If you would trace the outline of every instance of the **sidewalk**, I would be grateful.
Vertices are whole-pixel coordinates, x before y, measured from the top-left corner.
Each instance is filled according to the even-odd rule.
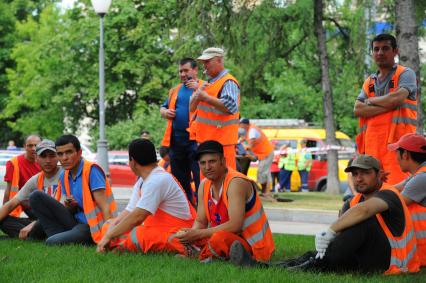
[[[265,211],[267,215],[271,229],[273,233],[288,234],[313,235],[328,228],[329,225],[337,219],[337,211],[314,210],[302,209],[296,209],[272,208],[264,207]],[[132,189],[127,187],[114,187],[112,190],[118,206],[118,210],[122,212],[131,196]],[[0,204],[2,203],[4,192],[4,188],[0,187]]]

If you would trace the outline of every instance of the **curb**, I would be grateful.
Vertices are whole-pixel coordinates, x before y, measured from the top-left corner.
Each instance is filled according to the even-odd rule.
[[[295,222],[299,222],[321,224],[331,224],[337,220],[338,216],[338,211],[313,210],[305,209],[266,208],[264,207],[265,212],[269,220],[276,221]]]

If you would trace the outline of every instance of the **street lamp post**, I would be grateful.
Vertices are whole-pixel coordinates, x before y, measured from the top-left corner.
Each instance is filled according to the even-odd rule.
[[[108,177],[109,176],[108,155],[108,144],[105,135],[105,86],[104,63],[104,54],[103,39],[104,35],[103,20],[111,4],[111,0],[91,0],[93,8],[100,18],[100,34],[99,57],[99,138],[97,144],[97,162],[102,168]]]

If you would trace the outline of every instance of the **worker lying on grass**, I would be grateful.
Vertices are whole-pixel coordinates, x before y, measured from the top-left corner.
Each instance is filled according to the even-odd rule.
[[[116,206],[109,183],[102,169],[97,165],[82,158],[82,150],[78,138],[72,135],[63,135],[57,139],[55,143],[57,155],[60,162],[65,171],[61,173],[59,183],[61,188],[56,190],[55,199],[39,191],[33,192],[30,196],[30,204],[41,225],[47,236],[46,244],[51,245],[56,245],[77,243],[82,244],[91,244],[98,242],[101,238],[100,230],[104,222],[115,214]]]
[[[36,162],[39,164],[42,171],[29,179],[17,194],[0,208],[0,229],[10,237],[18,237],[21,239],[36,239],[40,240],[45,238],[46,236],[39,222],[31,218],[24,218],[8,215],[19,205],[23,206],[25,211],[30,215],[33,215],[27,211],[31,209],[29,205],[29,197],[32,192],[36,191],[40,191],[49,195],[53,196],[56,190],[60,174],[63,171],[57,165],[58,160],[54,142],[49,140],[42,140],[36,147]]]
[[[419,262],[416,250],[416,239],[413,229],[413,225],[407,208],[399,192],[393,188],[381,188],[382,182],[382,173],[379,161],[370,155],[359,155],[345,171],[352,173],[355,188],[358,193],[351,201],[344,206],[343,215],[325,231],[316,235],[315,243],[316,251],[307,253],[299,258],[287,260],[269,266],[278,266],[293,269],[320,271],[347,272],[382,272],[389,274],[410,273],[419,271]],[[247,255],[236,249],[231,255],[233,262],[238,265],[254,265]]]
[[[103,252],[109,249],[115,249],[119,251],[130,251],[146,253],[151,252],[167,252],[184,253],[184,246],[176,239],[171,236],[180,229],[191,227],[195,217],[195,210],[189,202],[184,191],[172,175],[157,165],[157,159],[154,145],[148,139],[136,139],[129,144],[129,164],[133,172],[139,177],[133,189],[132,195],[126,208],[117,218],[108,221],[102,229],[103,239],[98,243],[97,252]]]
[[[199,145],[196,154],[202,173],[205,177],[198,190],[198,200],[197,217],[192,228],[179,232],[176,236],[186,247],[188,256],[197,256],[202,262],[210,262],[213,258],[222,259],[228,259],[231,247],[243,249],[253,260],[268,262],[274,250],[274,244],[271,231],[254,183],[244,175],[226,166],[222,144],[215,141],[205,141]]]

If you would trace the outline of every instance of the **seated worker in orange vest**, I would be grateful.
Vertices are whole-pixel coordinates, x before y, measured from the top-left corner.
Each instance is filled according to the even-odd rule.
[[[35,191],[41,191],[51,196],[56,192],[59,176],[62,171],[57,165],[58,159],[56,154],[55,143],[52,141],[45,139],[38,144],[36,148],[36,161],[43,170],[29,179],[18,193],[1,207],[0,208],[0,229],[10,237],[18,237],[23,240],[27,239],[44,239],[46,236],[39,222],[32,218],[21,218],[8,215],[13,210],[20,205],[30,209],[28,202],[30,194]]]
[[[132,195],[126,208],[118,217],[109,221],[102,229],[103,239],[98,243],[97,252],[104,252],[109,249],[116,249],[120,251],[129,251],[146,253],[151,252],[167,252],[184,253],[184,247],[178,240],[171,237],[174,233],[183,228],[191,227],[195,218],[195,210],[189,202],[183,189],[172,175],[157,165],[157,159],[154,145],[149,140],[135,139],[129,145],[129,165],[133,171],[139,178],[133,189]]]
[[[219,142],[223,145],[224,153],[228,168],[236,169],[236,154],[235,147],[238,143],[238,131],[240,99],[240,87],[236,78],[230,74],[228,70],[224,68],[224,49],[212,47],[203,51],[202,55],[196,59],[202,62],[205,72],[209,79],[207,84],[202,84],[192,96],[190,102],[190,111],[196,111],[195,124],[194,126],[196,142],[201,143],[208,140],[215,140]]]
[[[412,219],[417,240],[417,247],[419,259],[422,266],[426,266],[426,140],[424,136],[410,133],[405,135],[396,143],[388,145],[388,150],[397,150],[397,159],[402,171],[410,173],[412,175],[402,183],[396,186],[402,191],[401,194],[411,214],[411,219]]]
[[[274,157],[274,147],[271,143],[267,138],[261,129],[250,123],[249,119],[243,117],[240,121],[239,127],[245,130],[245,138],[249,144],[249,148],[257,157],[259,161],[257,173],[257,182],[261,184],[262,193],[261,196],[264,200],[269,201],[275,201],[270,192],[271,188],[272,179],[271,175],[270,170]]]
[[[274,243],[268,221],[256,191],[256,184],[244,175],[231,168],[227,167],[222,145],[216,141],[206,141],[199,145],[196,155],[202,172],[205,178],[201,183],[198,192],[198,200],[197,217],[192,228],[181,231],[175,235],[187,248],[193,255],[200,251],[197,256],[201,261],[208,262],[214,258],[221,259],[229,259],[231,246],[236,246],[242,249],[255,260],[264,262],[269,261],[274,250]]]
[[[325,231],[317,234],[315,240],[316,251],[307,253],[299,258],[284,261],[276,264],[276,266],[285,267],[295,270],[327,271],[336,272],[356,272],[363,273],[380,272],[386,274],[412,273],[419,271],[419,262],[416,250],[416,238],[414,233],[413,226],[408,209],[398,191],[393,188],[385,188],[381,189],[383,172],[379,161],[370,155],[359,155],[345,171],[351,172],[357,194],[350,202],[346,202],[343,208],[343,214]]]
[[[25,139],[24,150],[25,148],[25,153],[12,158],[6,164],[6,172],[3,180],[7,183],[6,188],[4,192],[3,203],[4,205],[8,200],[13,198],[29,179],[40,171],[40,167],[36,161],[35,163],[36,155],[36,146],[41,140],[38,135],[30,135]],[[19,205],[9,214],[15,217],[19,217],[23,211],[23,207]],[[30,214],[32,212],[26,211]],[[29,215],[28,216],[33,217],[33,215]]]
[[[97,243],[101,238],[101,228],[105,221],[110,218],[115,216],[116,210],[116,204],[107,178],[102,169],[96,164],[83,159],[82,154],[81,146],[78,138],[72,135],[63,135],[57,139],[55,143],[58,158],[62,166],[65,171],[60,174],[59,187],[56,192],[54,199],[46,194],[39,191],[33,192],[30,196],[30,204],[41,225],[47,236],[46,244],[50,245],[73,244],[71,243],[84,244],[90,244]]]

